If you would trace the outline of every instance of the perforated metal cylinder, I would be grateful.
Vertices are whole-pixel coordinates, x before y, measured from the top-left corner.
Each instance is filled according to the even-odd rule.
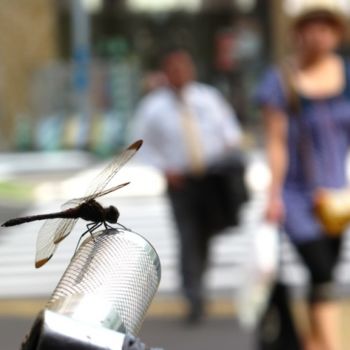
[[[47,305],[48,309],[80,321],[101,326],[121,332],[137,335],[149,306],[157,290],[160,280],[161,271],[159,258],[155,250],[149,242],[140,235],[128,231],[110,230],[105,230],[94,234],[94,239],[88,237],[80,246],[53,293]]]

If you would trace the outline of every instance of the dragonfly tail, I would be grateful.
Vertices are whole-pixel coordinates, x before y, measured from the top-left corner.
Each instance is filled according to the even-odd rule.
[[[53,213],[38,215],[29,216],[11,219],[5,222],[0,226],[5,227],[6,227],[18,225],[29,222],[40,220],[52,219],[57,218],[72,218],[71,211],[67,210],[68,211],[56,212],[58,213]]]

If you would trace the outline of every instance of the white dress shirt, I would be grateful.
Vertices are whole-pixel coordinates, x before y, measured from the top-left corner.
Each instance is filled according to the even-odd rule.
[[[185,139],[185,134],[181,117],[181,106],[179,98],[171,88],[165,87],[152,92],[141,101],[135,115],[133,133],[133,137],[144,139],[144,144],[138,155],[139,159],[164,171],[170,171],[184,173],[189,171],[191,162]],[[241,129],[234,112],[217,89],[199,82],[192,82],[183,89],[182,97],[196,122],[198,129],[198,137],[202,147],[203,156],[205,163],[209,164],[217,159],[231,148],[238,146],[241,138]]]

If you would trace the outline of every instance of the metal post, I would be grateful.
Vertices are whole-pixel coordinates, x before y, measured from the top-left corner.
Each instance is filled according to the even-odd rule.
[[[283,4],[283,0],[271,0],[270,5],[270,11],[271,29],[270,36],[271,34],[273,57],[274,61],[279,62],[283,58],[286,53],[288,49],[288,42],[286,41],[286,37],[288,33],[288,28],[289,22],[287,17],[284,11]]]
[[[71,8],[72,36],[72,62],[73,66],[72,73],[73,96],[74,106],[78,115],[78,129],[77,133],[76,146],[83,147],[86,145],[88,136],[91,114],[89,99],[90,73],[90,30],[89,15],[86,9],[84,8],[82,0],[70,0]]]

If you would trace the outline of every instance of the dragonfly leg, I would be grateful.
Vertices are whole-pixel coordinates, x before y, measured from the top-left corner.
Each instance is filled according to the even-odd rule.
[[[75,255],[76,251],[77,251],[81,241],[84,236],[88,233],[90,233],[91,236],[94,242],[95,242],[95,238],[92,233],[92,232],[100,226],[103,224],[99,222],[97,223],[93,222],[86,225],[87,229],[80,237],[77,244],[74,255]]]
[[[125,226],[119,223],[116,224],[123,229],[123,230],[131,232],[135,232]]]
[[[113,227],[106,222],[103,222],[103,224],[107,231],[109,229],[115,229]]]
[[[81,235],[80,240],[85,234],[90,233],[91,236],[94,242],[96,241],[94,235],[93,236],[93,231],[95,230],[103,224],[101,222],[93,223],[95,222],[91,223],[90,223],[85,226],[87,226],[87,230]]]

